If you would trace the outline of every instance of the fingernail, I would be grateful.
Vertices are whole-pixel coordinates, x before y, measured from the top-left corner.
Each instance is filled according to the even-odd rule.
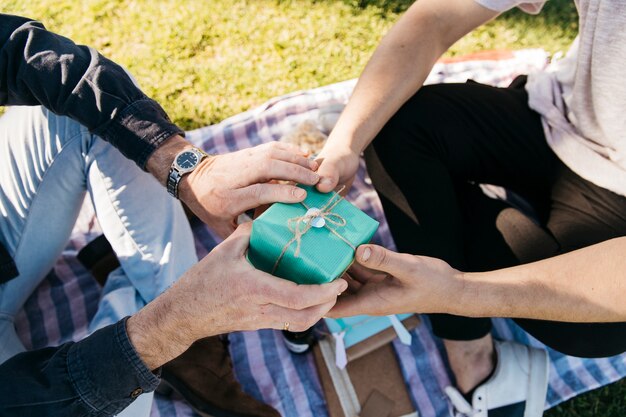
[[[322,177],[319,182],[321,183],[319,184],[324,184],[329,185],[327,184],[332,184],[332,179],[328,177]]]
[[[341,284],[340,292],[337,294],[340,295],[347,289],[348,285],[348,283],[344,280]]]
[[[367,262],[371,255],[371,250],[369,247],[365,247],[362,251],[360,257],[362,262]]]
[[[311,169],[315,171],[316,170],[320,167],[319,166],[317,162],[313,160],[310,160],[309,163]]]
[[[314,173],[312,173],[310,177],[311,177],[311,181],[314,183],[316,183],[320,180],[320,176],[318,174]]]
[[[306,195],[306,191],[298,187],[294,187],[292,191],[292,195],[297,198],[304,198]]]

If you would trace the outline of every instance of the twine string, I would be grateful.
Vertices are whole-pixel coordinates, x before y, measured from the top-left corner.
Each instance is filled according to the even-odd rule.
[[[324,227],[344,242],[354,250],[357,248],[333,228],[328,226],[328,224],[338,227],[342,227],[347,225],[347,220],[340,215],[331,211],[344,199],[340,194],[346,186],[342,186],[339,191],[333,194],[323,207],[317,210],[312,210],[303,202],[300,203],[308,210],[305,215],[288,219],[288,228],[295,235],[284,246],[272,269],[272,274],[274,274],[288,249],[294,243],[296,243],[296,248],[293,256],[298,257],[300,253],[302,237],[313,227],[313,219],[320,217],[324,220]]]

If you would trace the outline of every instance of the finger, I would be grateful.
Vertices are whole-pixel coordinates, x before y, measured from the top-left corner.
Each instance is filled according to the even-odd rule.
[[[318,174],[307,167],[306,168],[295,163],[287,162],[275,159],[271,159],[259,172],[260,178],[262,178],[264,182],[270,180],[283,180],[310,185],[316,184],[320,178]]]
[[[345,273],[343,277],[347,282],[348,283],[348,287],[347,292],[351,293],[358,292],[362,285],[359,281],[355,280],[353,276],[349,274]]]
[[[304,167],[298,164],[270,158],[255,164],[242,173],[241,186],[242,187],[259,183],[266,183],[273,180],[277,180],[295,183],[300,183],[310,185],[316,184],[319,180],[319,175],[308,167]]]
[[[410,255],[396,253],[378,245],[368,245],[358,246],[356,253],[356,261],[360,264],[366,267],[374,270],[383,271],[400,278],[411,274],[413,257]]]
[[[301,188],[294,185],[266,183],[268,184],[256,184],[237,190],[235,194],[233,209],[240,213],[267,204],[271,204],[276,202],[291,203],[297,203],[306,199],[306,191]]]
[[[228,253],[236,257],[240,257],[244,255],[248,248],[249,244],[250,236],[252,228],[252,222],[249,222],[240,224],[228,238],[224,242],[219,245],[221,247]]]
[[[317,162],[299,153],[294,152],[290,150],[275,149],[270,152],[271,158],[278,160],[299,165],[307,169],[313,170],[313,171],[317,170],[319,166]]]
[[[317,171],[320,178],[317,187],[318,191],[326,193],[334,190],[338,183],[339,179],[339,173],[335,165],[327,160],[322,159],[318,159],[319,167]]]
[[[362,284],[370,282],[377,282],[383,280],[387,275],[386,273],[378,271],[373,270],[363,266],[355,262],[349,269],[350,276],[356,281]]]
[[[274,148],[283,150],[301,155],[307,157],[310,155],[310,151],[302,148],[299,146],[292,143],[284,142],[274,142]]]
[[[267,318],[275,317],[272,324],[272,327],[280,330],[284,330],[286,326],[286,323],[290,323],[288,327],[289,331],[300,332],[307,330],[313,326],[323,317],[328,313],[335,304],[334,299],[333,301],[301,310],[294,310],[275,305],[268,306],[267,313]]]
[[[384,315],[385,313],[381,310],[381,306],[386,304],[381,302],[381,298],[377,296],[375,291],[371,290],[370,288],[364,288],[356,294],[349,294],[347,293],[338,298],[337,301],[333,307],[326,315],[327,317],[336,318],[340,318],[354,316],[363,314],[372,315]]]
[[[226,239],[235,231],[236,227],[230,222],[225,221],[217,225],[216,225],[212,228],[213,230],[217,235],[223,239]]]
[[[278,305],[295,310],[302,310],[313,306],[335,301],[338,295],[346,290],[348,285],[346,281],[342,279],[338,279],[328,284],[314,285],[299,285],[287,280],[270,276],[268,279],[264,280],[263,286],[259,288],[259,292],[264,302]]]

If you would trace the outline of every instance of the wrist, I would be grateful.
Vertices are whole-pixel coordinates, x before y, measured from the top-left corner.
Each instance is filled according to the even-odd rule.
[[[158,182],[165,186],[167,184],[167,180],[171,166],[177,154],[182,151],[194,147],[180,135],[174,135],[165,141],[160,147],[155,150],[146,163],[146,170],[152,174],[156,178]]]
[[[361,152],[354,149],[347,143],[344,140],[343,142],[333,143],[326,143],[318,158],[322,158],[331,157],[334,159],[343,160],[347,160],[360,159]]]
[[[168,305],[167,295],[163,295],[145,307],[128,319],[126,325],[129,338],[137,353],[151,371],[156,369],[183,353],[195,340],[188,328],[186,321],[179,318],[174,305]]]
[[[330,134],[324,147],[324,149],[331,149],[333,153],[346,154],[352,154],[359,156],[365,147],[359,142],[354,134],[348,131],[334,129]]]
[[[198,200],[196,193],[196,187],[193,185],[196,183],[196,179],[201,178],[203,183],[204,181],[203,187],[205,190],[208,185],[206,179],[210,177],[207,173],[212,167],[218,155],[206,155],[195,169],[181,178],[178,187],[178,198],[190,207],[193,206],[194,202]]]
[[[515,317],[514,313],[516,294],[519,294],[519,288],[512,287],[506,284],[502,276],[502,270],[498,271],[480,272],[466,273],[460,272],[458,277],[460,286],[460,292],[455,293],[454,297],[459,301],[453,304],[455,311],[451,311],[451,314],[462,315],[468,317]]]

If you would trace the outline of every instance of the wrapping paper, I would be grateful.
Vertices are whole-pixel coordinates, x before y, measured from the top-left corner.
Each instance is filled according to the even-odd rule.
[[[301,203],[291,204],[275,203],[253,222],[248,259],[256,267],[264,271],[300,284],[320,284],[330,282],[341,276],[354,260],[355,248],[361,244],[369,242],[376,231],[379,223],[334,192],[326,194],[320,193],[312,187],[304,187],[308,197]]]

